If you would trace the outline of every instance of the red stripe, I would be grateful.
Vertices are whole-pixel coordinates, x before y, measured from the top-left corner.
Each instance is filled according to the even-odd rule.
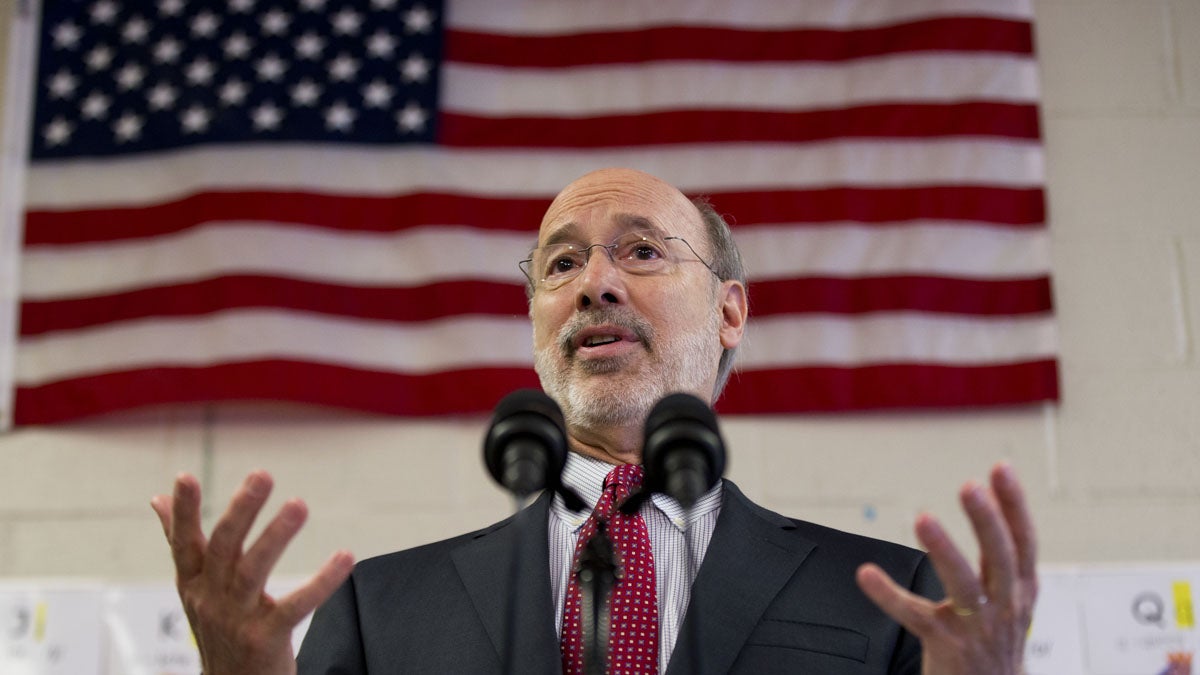
[[[158,404],[255,399],[298,402],[394,415],[424,416],[486,412],[502,397],[514,389],[539,386],[535,374],[528,368],[505,368],[449,371],[426,375],[408,375],[357,370],[340,366],[288,361],[263,361],[243,363],[221,364],[199,368],[161,368],[120,372],[67,380],[36,387],[17,388],[13,422],[18,425],[55,423],[114,411]]]
[[[141,207],[121,207],[56,211],[45,209],[27,213],[25,245],[58,244],[116,240],[152,236],[185,230],[200,224],[234,221],[253,221],[311,225],[331,229],[373,232],[391,232],[419,226],[467,224],[482,229],[535,231],[552,198],[494,198],[445,193],[426,193],[384,196],[322,194],[288,192],[245,191],[241,192],[205,192],[169,202]]]
[[[1049,277],[992,281],[935,277],[897,276],[860,278],[805,278],[751,282],[749,295],[752,315],[757,317],[793,313],[821,313],[854,314],[887,311],[913,311],[967,315],[1001,316],[1047,313],[1053,310]]]
[[[248,221],[300,224],[347,231],[386,232],[437,224],[461,224],[483,229],[531,232],[531,239],[551,198],[491,198],[435,193],[381,197],[272,192],[205,192],[168,203],[139,207],[29,212],[26,217],[25,242],[27,246],[83,243],[149,237],[186,230],[201,224]],[[909,188],[826,188],[822,189],[707,193],[714,205],[737,225],[838,222],[847,221],[881,223],[922,219],[975,221],[1009,225],[1044,225],[1045,219],[1043,190],[977,186],[925,186]]]
[[[853,368],[801,368],[752,371],[735,374],[717,408],[722,413],[753,413],[757,414],[836,411],[899,408],[940,408],[1030,404],[1039,401],[1055,401],[1059,399],[1056,360],[1042,360],[1033,362],[972,367],[921,365],[884,365]]]
[[[1033,139],[1040,137],[1036,105],[981,102],[950,104],[884,104],[841,109],[794,112],[723,110],[676,111],[577,118],[547,117],[486,117],[444,112],[439,116],[439,142],[446,146],[523,148],[528,147],[592,148],[693,143],[745,142],[799,143],[842,138],[917,138],[975,136]]]
[[[762,31],[690,26],[680,26],[557,35],[506,35],[451,29],[445,32],[444,57],[450,61],[506,67],[553,68],[661,61],[704,60],[739,62],[792,61],[841,61],[899,53],[939,51],[966,53],[1003,53],[1033,55],[1032,25],[1028,22],[995,18],[964,17],[931,19],[883,27],[848,30],[803,29]]]
[[[416,322],[462,315],[527,316],[527,306],[522,285],[477,281],[442,282],[416,287],[350,287],[291,279],[248,275],[223,277],[184,284],[149,288],[109,295],[74,299],[23,303],[21,309],[20,334],[27,337],[60,330],[69,330],[154,316],[163,317],[203,315],[227,309],[261,307],[288,309],[347,317],[396,322]],[[519,275],[514,261],[514,277]]]

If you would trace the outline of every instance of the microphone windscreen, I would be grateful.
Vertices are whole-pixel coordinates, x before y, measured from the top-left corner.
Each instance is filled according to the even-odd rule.
[[[643,451],[643,460],[647,476],[647,487],[653,491],[663,491],[669,470],[664,464],[668,456],[680,450],[698,451],[703,456],[707,469],[706,482],[710,488],[724,473],[726,461],[724,443],[720,435],[716,416],[708,403],[693,395],[685,393],[674,393],[664,398],[653,408],[646,421]]]

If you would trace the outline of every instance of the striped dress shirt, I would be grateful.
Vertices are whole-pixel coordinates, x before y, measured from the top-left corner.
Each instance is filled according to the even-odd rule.
[[[665,673],[689,603],[692,580],[702,561],[715,527],[720,508],[721,486],[719,482],[695,503],[690,514],[673,498],[657,493],[641,506],[640,512],[646,523],[655,564],[659,620],[659,673]],[[555,496],[548,521],[550,576],[556,611],[556,630],[562,638],[562,610],[579,532],[589,515],[591,507],[581,512],[570,511],[560,496]],[[576,491],[586,504],[594,505],[602,494],[604,477],[613,469],[613,465],[570,452],[562,474],[563,483]]]

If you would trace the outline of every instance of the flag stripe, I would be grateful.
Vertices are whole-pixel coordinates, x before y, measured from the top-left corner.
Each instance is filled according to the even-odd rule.
[[[840,61],[911,52],[948,51],[967,53],[1032,53],[1032,32],[1029,22],[983,17],[950,17],[909,22],[891,26],[850,30],[807,29],[775,30],[738,30],[700,26],[667,26],[624,31],[575,32],[565,35],[508,35],[451,28],[446,34],[445,56],[449,61],[519,68],[561,68],[609,64],[683,60],[750,61]]]
[[[519,316],[528,310],[523,286],[479,281],[452,281],[412,287],[352,287],[277,277],[240,275],[174,285],[160,285],[122,293],[46,301],[26,301],[21,307],[20,330],[22,337],[154,317],[202,315],[232,309],[255,307],[277,307],[336,316],[398,322],[418,322],[464,315]],[[797,313],[828,313],[859,314],[884,311],[915,310],[934,313],[973,315],[1010,315],[1047,313],[1052,307],[1048,277],[986,281],[939,277],[869,277],[865,278],[805,278],[758,281],[751,284],[751,314],[755,317]]]
[[[169,202],[138,207],[74,210],[47,210],[30,212],[25,220],[26,246],[111,241],[167,234],[201,225],[237,221],[266,221],[352,231],[387,232],[430,225],[471,223],[473,227],[532,232],[552,198],[510,198],[438,193],[427,193],[379,196],[256,191],[236,192],[210,191]],[[952,185],[926,186],[911,188],[837,188],[783,191],[723,192],[707,194],[711,201],[741,224],[766,223],[805,223],[817,225],[835,220],[887,225],[910,220],[972,221],[1005,225],[1042,227],[1045,221],[1044,198],[1042,189]]]
[[[765,112],[709,110],[678,111],[572,119],[544,117],[509,117],[496,119],[445,113],[440,117],[441,142],[448,146],[481,147],[515,147],[592,148],[622,146],[686,144],[705,142],[812,142],[839,138],[991,136],[1033,140],[1039,136],[1037,111],[1034,106],[999,103],[962,103],[949,105],[896,104],[804,112]]]

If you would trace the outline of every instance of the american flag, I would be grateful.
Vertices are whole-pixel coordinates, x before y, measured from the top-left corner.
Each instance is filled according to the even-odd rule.
[[[542,212],[559,188],[594,167],[631,166],[656,174],[728,214],[750,271],[751,322],[739,366],[718,409],[738,413],[1006,405],[1057,399],[1056,355],[1030,0],[585,1],[269,0],[187,1],[63,0],[20,14],[14,30],[38,34],[23,66],[37,75],[29,88],[23,246],[19,262],[19,328],[12,371],[15,424],[49,423],[157,403],[273,399],[409,416],[486,411],[510,389],[536,385],[521,274],[516,264],[531,248]]]

